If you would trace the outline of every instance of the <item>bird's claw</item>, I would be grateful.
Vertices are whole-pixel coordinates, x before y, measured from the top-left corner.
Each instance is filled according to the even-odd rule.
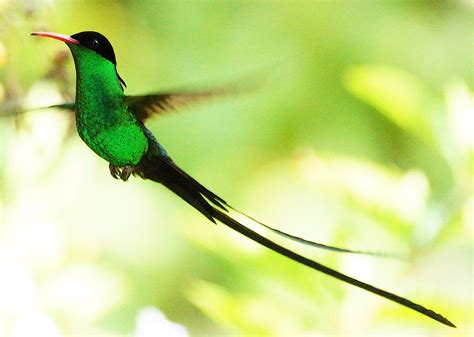
[[[111,174],[113,178],[118,179],[120,179],[124,181],[127,181],[130,176],[133,172],[134,168],[134,166],[129,165],[122,167],[117,166],[110,164],[109,165],[109,169]]]
[[[111,164],[109,164],[109,168],[110,174],[111,174],[113,178],[118,179],[119,179],[119,168]]]

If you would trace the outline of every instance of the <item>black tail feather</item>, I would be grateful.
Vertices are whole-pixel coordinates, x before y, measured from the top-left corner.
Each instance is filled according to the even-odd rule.
[[[362,250],[358,250],[343,248],[338,247],[324,244],[318,242],[312,241],[293,235],[270,226],[241,211],[230,205],[226,204],[227,207],[249,219],[267,229],[270,231],[288,239],[311,247],[315,247],[340,253],[347,253],[365,255],[386,258],[393,258],[402,259],[401,255],[397,254],[390,253],[384,252]]]
[[[136,168],[135,174],[139,175],[143,178],[152,180],[162,184],[175,193],[213,222],[217,220],[252,240],[294,261],[333,277],[339,280],[363,289],[416,311],[441,323],[451,327],[455,327],[455,325],[441,315],[409,300],[348,276],[305,257],[274,242],[240,223],[224,212],[227,212],[226,206],[231,208],[224,200],[207,189],[202,185],[183,171],[168,157],[152,157],[146,156]],[[280,235],[295,237],[286,233]],[[274,230],[272,227],[263,225],[268,228]],[[206,198],[211,202],[209,203]]]
[[[363,289],[416,311],[441,323],[451,327],[456,327],[453,323],[441,315],[407,299],[358,280],[341,273],[335,270],[325,266],[313,260],[307,258],[279,245],[272,241],[248,228],[218,209],[214,209],[213,217],[238,232],[256,242],[290,259],[347,283]]]
[[[221,204],[226,202],[208,190],[178,167],[169,157],[165,157],[145,156],[136,168],[134,173],[139,175],[145,179],[149,179],[162,184],[180,197],[200,212],[211,221],[215,223],[213,215],[214,207],[204,198],[206,197],[216,205],[225,210],[224,206]]]

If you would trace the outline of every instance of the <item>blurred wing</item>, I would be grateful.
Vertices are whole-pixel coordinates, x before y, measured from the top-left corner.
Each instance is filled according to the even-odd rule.
[[[130,111],[142,122],[152,116],[166,113],[174,111],[191,104],[202,102],[211,98],[221,96],[232,93],[235,90],[225,89],[217,89],[219,90],[200,91],[196,92],[160,93],[147,95],[133,96],[125,96],[125,102],[129,107]]]
[[[0,117],[13,117],[25,113],[40,110],[48,109],[53,108],[75,112],[75,103],[71,102],[72,103],[65,103],[42,107],[29,108],[25,109],[19,105],[12,105],[4,104],[0,106]]]
[[[69,103],[67,103],[52,105],[47,107],[41,108],[37,108],[40,109],[51,108],[55,108],[64,110],[68,110],[74,112],[75,110],[75,103],[73,102]]]

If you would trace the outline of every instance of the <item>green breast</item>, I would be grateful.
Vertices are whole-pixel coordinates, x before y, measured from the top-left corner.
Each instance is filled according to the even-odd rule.
[[[77,129],[80,136],[89,147],[97,154],[115,166],[137,165],[148,148],[148,141],[137,119],[123,104],[124,93],[120,85],[116,74],[115,65],[94,52],[75,45],[71,45],[76,67],[77,82],[76,89],[76,115]]]
[[[128,121],[110,124],[101,122],[100,127],[96,123],[92,124],[90,120],[81,116],[83,118],[77,118],[78,132],[81,137],[88,146],[98,155],[112,164],[116,166],[136,165],[148,149],[148,142],[143,132],[139,126],[132,122]]]

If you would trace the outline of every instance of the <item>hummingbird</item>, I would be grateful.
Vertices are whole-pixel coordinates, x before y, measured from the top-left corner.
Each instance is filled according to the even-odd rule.
[[[179,167],[145,124],[150,117],[162,114],[188,104],[225,92],[227,90],[185,92],[156,93],[132,96],[124,94],[125,82],[118,73],[115,52],[109,40],[102,34],[92,31],[79,32],[70,36],[51,32],[38,32],[30,34],[36,36],[47,37],[64,42],[69,48],[74,59],[76,75],[76,96],[74,102],[56,105],[52,107],[74,111],[78,135],[90,149],[109,163],[109,171],[113,178],[127,181],[131,175],[162,184],[214,223],[220,222],[250,239],[298,263],[416,311],[447,326],[456,327],[447,318],[421,305],[402,297],[346,275],[306,257],[249,228],[231,216],[229,210],[238,212],[275,233],[292,240],[308,245],[332,250],[340,252],[370,254],[369,252],[352,250],[330,246],[304,239],[269,226],[234,208],[222,198],[204,186]]]

